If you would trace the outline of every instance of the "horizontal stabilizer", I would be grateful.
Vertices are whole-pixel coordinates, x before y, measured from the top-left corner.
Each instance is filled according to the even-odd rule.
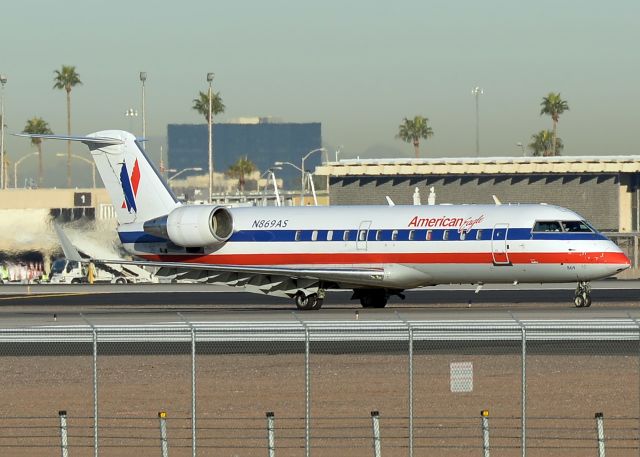
[[[98,137],[89,137],[67,136],[63,135],[43,134],[36,134],[19,133],[13,135],[15,136],[33,138],[62,140],[81,142],[87,144],[100,144],[111,145],[124,144],[123,140],[114,138]]]

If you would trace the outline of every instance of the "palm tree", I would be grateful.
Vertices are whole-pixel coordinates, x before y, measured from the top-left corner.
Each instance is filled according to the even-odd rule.
[[[419,149],[420,139],[427,139],[432,136],[434,132],[428,124],[429,120],[422,116],[418,115],[411,119],[404,118],[403,122],[399,127],[399,132],[396,137],[408,143],[412,143],[415,150],[415,157],[419,158]]]
[[[66,91],[67,103],[67,132],[68,136],[71,136],[71,101],[70,94],[73,87],[82,84],[78,74],[75,69],[75,66],[62,65],[61,70],[55,70],[54,86],[52,87],[55,89],[63,89]],[[67,141],[67,187],[71,187],[71,142]]]
[[[232,165],[231,165],[227,171],[227,176],[238,179],[239,188],[241,192],[244,192],[245,176],[254,172],[258,169],[255,164],[245,156],[246,157],[242,157]]]
[[[531,137],[532,141],[527,147],[533,152],[533,156],[545,156],[560,155],[561,152],[564,146],[561,138],[557,137],[555,138],[556,142],[556,153],[553,155],[553,140],[554,140],[552,131],[546,130],[542,130]]]
[[[198,98],[194,99],[192,108],[205,117],[208,124],[209,120],[208,118],[209,112],[209,101],[208,92],[204,92],[200,91]],[[225,106],[223,103],[219,92],[217,93],[213,93],[211,99],[211,107],[212,115],[216,115],[224,112]]]
[[[550,92],[547,97],[543,97],[543,101],[541,103],[542,108],[540,114],[541,115],[545,114],[551,116],[553,123],[553,128],[552,155],[556,155],[557,147],[557,124],[559,120],[559,116],[565,111],[569,111],[569,107],[567,101],[561,99],[560,93],[556,93]]]
[[[34,117],[28,120],[24,128],[23,133],[34,134],[51,134],[53,133],[46,121],[39,117]],[[37,147],[38,153],[38,187],[41,188],[43,184],[43,167],[42,144],[42,138],[31,138],[31,143]]]

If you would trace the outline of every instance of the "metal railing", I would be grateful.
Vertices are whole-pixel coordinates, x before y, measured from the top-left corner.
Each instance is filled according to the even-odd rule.
[[[609,450],[640,450],[640,323],[636,318],[587,320],[413,320],[409,319],[336,321],[305,319],[266,322],[236,321],[193,322],[182,316],[172,323],[148,325],[100,325],[88,319],[86,325],[13,328],[0,329],[0,362],[4,382],[0,394],[0,452],[26,456],[40,448],[57,447],[69,455],[120,455],[126,449],[139,455],[182,455],[205,455],[208,449],[242,450],[242,455],[330,455],[340,449],[349,449],[349,455],[420,455],[426,448],[450,455],[476,455],[488,447],[498,455],[527,455],[528,450],[595,450],[606,444]],[[605,426],[594,421],[595,412],[605,412],[606,435],[595,434]],[[491,421],[489,446],[485,431],[483,420]],[[480,409],[491,411],[491,416],[477,416]]]

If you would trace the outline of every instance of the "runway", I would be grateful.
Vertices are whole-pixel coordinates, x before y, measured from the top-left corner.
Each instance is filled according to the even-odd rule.
[[[407,291],[405,301],[393,296],[385,309],[362,309],[359,302],[350,300],[351,291],[329,291],[322,309],[316,312],[298,312],[290,299],[246,293],[241,289],[199,284],[95,285],[0,285],[0,326],[70,325],[74,323],[84,323],[88,317],[95,321],[115,324],[173,322],[177,319],[248,321],[294,319],[296,314],[308,319],[336,320],[353,318],[356,314],[358,319],[396,319],[398,313],[414,319],[510,319],[514,313],[523,318],[550,319],[621,318],[640,316],[640,281],[606,280],[592,283],[593,304],[591,308],[574,308],[572,301],[575,284],[514,285],[487,285],[479,293],[475,293],[476,286],[444,285],[416,290]],[[176,318],[178,312],[184,317]]]

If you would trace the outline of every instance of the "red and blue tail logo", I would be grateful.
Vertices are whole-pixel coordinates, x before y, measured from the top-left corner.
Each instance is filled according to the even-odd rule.
[[[120,174],[120,179],[124,196],[124,200],[122,204],[122,208],[127,209],[129,213],[133,212],[137,213],[136,199],[140,178],[140,171],[139,169],[138,160],[136,159],[131,175],[129,175],[125,161],[123,162]]]

